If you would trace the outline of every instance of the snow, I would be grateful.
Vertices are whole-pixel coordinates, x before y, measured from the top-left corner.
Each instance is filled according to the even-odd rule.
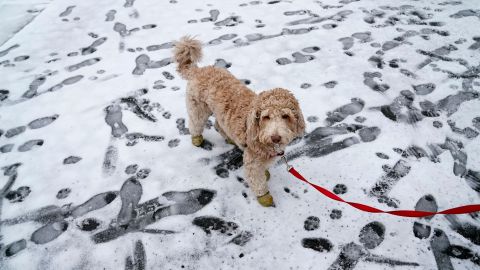
[[[17,33],[24,27],[30,23],[36,16],[42,12],[44,8],[48,6],[52,0],[25,0],[21,1],[7,0],[2,0],[0,3],[0,16],[2,19],[2,30],[0,34],[0,45],[2,45],[6,42]]]
[[[290,164],[311,181],[332,191],[338,183],[348,187],[342,198],[384,209],[413,209],[423,204],[440,210],[466,204],[479,204],[480,180],[480,98],[479,28],[480,14],[476,1],[406,1],[329,0],[319,1],[153,1],[115,0],[93,1],[0,1],[0,169],[0,269],[356,269],[473,269],[478,268],[480,224],[478,213],[451,218],[412,219],[365,213],[329,199],[289,175],[281,161],[271,169],[270,191],[275,199],[276,208],[261,208],[243,179],[239,153],[210,126],[203,135],[214,147],[194,148],[186,131],[185,83],[175,71],[175,65],[169,62],[172,41],[189,34],[205,43],[202,65],[212,65],[219,59],[232,65],[227,69],[238,78],[250,81],[249,87],[257,92],[277,87],[288,88],[299,100],[304,116],[318,121],[307,121],[307,136],[286,149]],[[139,60],[147,57],[159,67],[134,72]],[[303,225],[309,216],[319,217],[319,228],[308,232]],[[415,92],[414,85],[434,83],[434,91]],[[7,138],[8,129],[26,127],[22,133]],[[81,158],[76,163],[63,164],[70,155]],[[47,116],[40,128],[28,123]],[[421,237],[420,226],[431,228],[425,237]],[[65,197],[56,194],[67,187],[72,191]],[[126,171],[126,167],[137,163],[137,170]],[[341,217],[331,215],[333,210],[341,210]],[[320,50],[302,50],[316,45]],[[434,202],[423,198],[430,193]]]

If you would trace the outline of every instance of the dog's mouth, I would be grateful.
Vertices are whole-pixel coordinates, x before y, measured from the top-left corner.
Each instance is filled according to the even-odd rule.
[[[283,156],[284,154],[284,150],[282,150],[279,144],[274,144],[274,150],[276,154],[276,156]]]

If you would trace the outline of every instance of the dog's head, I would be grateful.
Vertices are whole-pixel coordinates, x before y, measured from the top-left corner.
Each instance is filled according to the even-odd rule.
[[[276,154],[281,154],[289,143],[295,138],[303,135],[305,130],[305,122],[297,100],[288,90],[277,88],[275,89],[263,92],[256,96],[253,102],[251,110],[247,118],[247,144],[251,144],[260,143],[275,150]]]

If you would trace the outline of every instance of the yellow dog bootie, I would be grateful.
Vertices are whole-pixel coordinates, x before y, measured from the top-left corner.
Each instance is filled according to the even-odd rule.
[[[265,195],[257,197],[258,202],[263,206],[266,207],[270,207],[274,206],[273,197],[268,193],[265,194]]]
[[[228,138],[225,140],[227,144],[230,144],[236,146],[236,144],[232,139]]]
[[[202,135],[196,135],[198,136],[193,136],[191,137],[192,143],[193,145],[197,147],[201,146],[204,140]]]
[[[267,170],[265,170],[266,181],[269,181],[271,176],[269,171]]]

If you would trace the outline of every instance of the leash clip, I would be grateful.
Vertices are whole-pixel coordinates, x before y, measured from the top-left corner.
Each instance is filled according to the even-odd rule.
[[[287,167],[287,171],[290,171],[291,167],[292,168],[294,167],[290,165],[289,164],[286,157],[284,156],[286,155],[282,155],[281,158],[283,160]]]

